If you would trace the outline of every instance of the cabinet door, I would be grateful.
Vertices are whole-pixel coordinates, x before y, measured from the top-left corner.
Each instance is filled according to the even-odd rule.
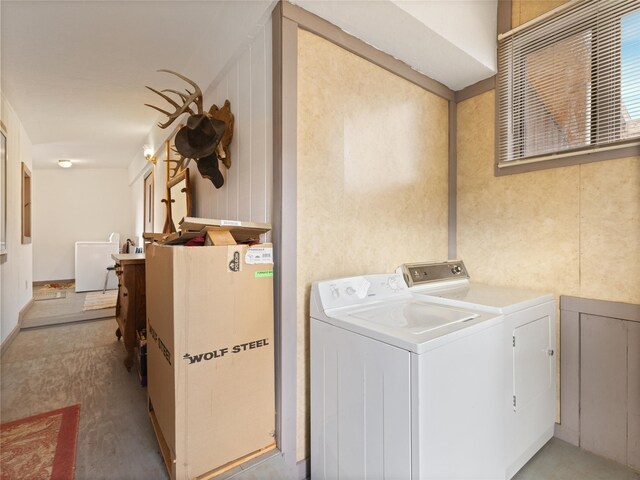
[[[627,453],[628,465],[636,470],[640,470],[640,322],[626,321],[628,329],[628,438]]]
[[[512,477],[553,435],[554,423],[556,416],[556,357],[554,353],[556,333],[555,306],[552,301],[508,315],[505,319],[505,329],[510,334],[505,340],[506,366],[504,409],[505,414],[506,436],[505,444],[507,476]]]
[[[520,326],[514,329],[513,338],[513,368],[514,372],[513,393],[513,405],[514,411],[520,411],[528,409],[542,397],[548,395],[553,383],[555,357],[550,354],[553,348],[551,341],[551,328],[556,328],[551,323],[550,317],[546,316]]]
[[[626,465],[627,446],[627,330],[625,321],[592,315],[582,314],[581,320],[580,443],[582,448],[622,463]]]

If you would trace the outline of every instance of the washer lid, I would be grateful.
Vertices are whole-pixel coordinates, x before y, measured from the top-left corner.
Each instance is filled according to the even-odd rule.
[[[414,335],[419,335],[450,324],[470,320],[478,317],[478,314],[423,303],[416,301],[409,301],[396,304],[383,304],[351,313],[346,316],[370,322],[374,324],[398,329]]]
[[[502,320],[501,316],[436,305],[412,297],[400,301],[383,302],[356,308],[341,308],[326,312],[320,320],[330,323],[334,325],[395,346],[420,354],[461,337],[492,326]]]
[[[440,304],[506,314],[525,309],[554,299],[552,294],[532,290],[494,286],[471,282],[449,287],[441,285],[420,286],[412,287],[411,291],[419,297],[429,301],[434,301]]]

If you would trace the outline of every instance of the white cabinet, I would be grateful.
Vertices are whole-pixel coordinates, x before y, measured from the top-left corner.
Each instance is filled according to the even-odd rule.
[[[506,460],[506,478],[511,478],[553,435],[555,418],[556,378],[556,361],[554,348],[556,344],[555,311],[552,303],[546,303],[505,317],[505,407],[506,421],[505,438]]]

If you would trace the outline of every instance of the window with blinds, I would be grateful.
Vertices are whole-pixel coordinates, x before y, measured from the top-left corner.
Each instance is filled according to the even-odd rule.
[[[525,24],[499,37],[498,58],[499,67],[498,88],[498,167],[537,162],[593,151],[640,145],[640,0],[583,0],[572,2],[529,24]]]

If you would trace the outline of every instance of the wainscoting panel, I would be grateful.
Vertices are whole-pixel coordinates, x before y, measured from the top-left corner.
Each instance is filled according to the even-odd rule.
[[[636,470],[640,470],[640,323],[636,322],[628,322],[628,390],[627,394],[628,398],[628,434],[627,453],[628,465]]]
[[[580,446],[587,450],[617,461],[622,464],[626,463],[627,451],[627,328],[625,321],[616,319],[584,314],[580,321],[581,332],[580,337],[581,352],[580,387]]]
[[[249,120],[251,125],[249,142],[250,148],[249,155],[252,160],[250,163],[251,193],[249,205],[249,216],[255,217],[260,215],[265,210],[266,198],[266,177],[265,173],[266,163],[266,128],[267,118],[266,97],[272,95],[272,91],[266,91],[266,80],[265,76],[266,68],[266,42],[256,42],[250,52],[252,79],[250,90],[250,97],[252,106]],[[254,158],[253,152],[254,147],[257,154]],[[252,76],[255,71],[255,78]]]
[[[243,54],[231,65],[212,91],[205,93],[205,106],[215,103],[221,108],[227,98],[230,102],[235,119],[234,137],[231,146],[232,167],[228,170],[221,164],[221,170],[225,178],[225,186],[216,190],[210,181],[202,178],[198,173],[196,163],[192,162],[190,176],[194,190],[194,216],[258,222],[271,222],[272,188],[272,107],[271,94],[272,84],[271,35],[272,29],[270,19]]]
[[[230,171],[228,172],[223,168],[224,173],[226,176],[226,184],[222,189],[226,188],[226,196],[234,200],[227,203],[227,210],[225,218],[231,219],[235,219],[239,218],[239,176]],[[241,101],[240,96],[239,70],[238,65],[234,65],[226,79],[227,81],[225,85],[226,91],[226,98],[230,100],[232,111],[235,113]],[[239,157],[240,147],[240,142],[235,137],[230,146],[232,162],[235,163]],[[241,135],[238,124],[236,124],[234,134]],[[238,165],[232,165],[232,170]],[[219,98],[223,96],[221,91]]]
[[[556,426],[555,436],[585,449],[636,469],[640,468],[640,305],[589,299],[567,296],[560,296],[561,322],[561,423]]]
[[[254,159],[252,156],[251,133],[252,126],[251,123],[253,106],[251,95],[252,75],[251,62],[251,49],[240,59],[239,66],[239,91],[241,92],[237,110],[237,126],[236,131],[238,135],[237,139],[239,147],[239,155],[235,166],[229,171],[230,175],[239,175],[238,217],[242,219],[248,219],[251,215],[251,195],[252,191],[251,164]],[[255,108],[260,108],[256,103]],[[235,172],[231,171],[235,168]]]

